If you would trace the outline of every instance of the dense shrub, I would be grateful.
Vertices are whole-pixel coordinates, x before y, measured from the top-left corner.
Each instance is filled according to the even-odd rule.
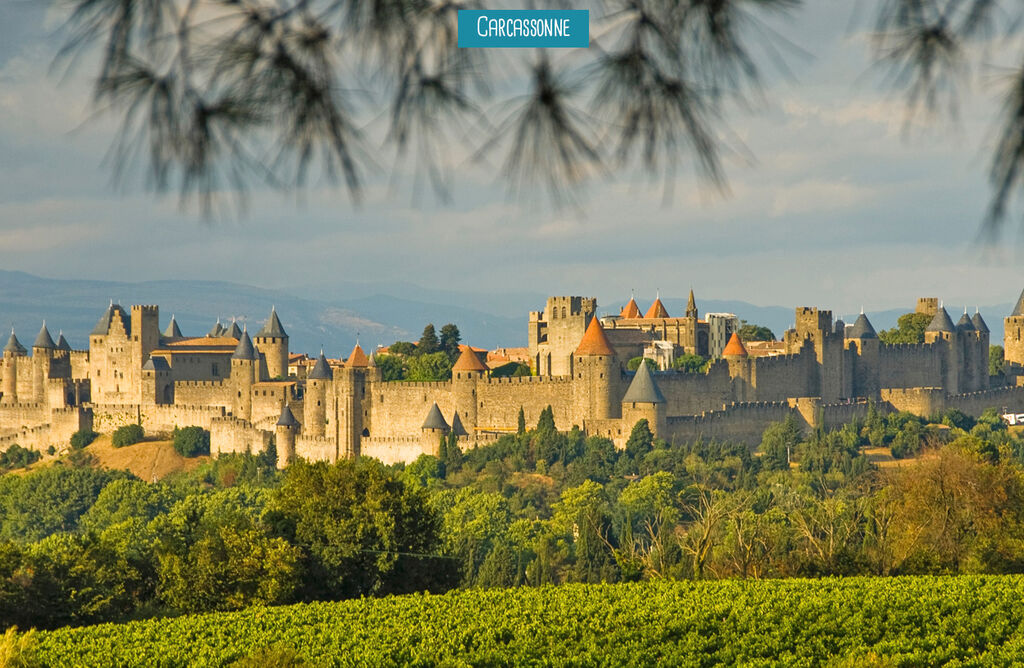
[[[71,436],[70,443],[71,447],[76,450],[86,447],[98,437],[98,433],[89,429],[80,429]]]
[[[210,454],[210,432],[198,426],[190,426],[182,428],[175,428],[173,436],[173,446],[176,452],[185,457],[193,457]]]
[[[137,424],[133,424],[120,427],[114,431],[112,438],[112,445],[115,447],[122,447],[132,445],[143,440],[144,436],[144,431],[141,425]]]
[[[31,464],[39,460],[41,456],[39,452],[31,449],[23,448],[17,444],[13,444],[4,452],[0,453],[0,469],[26,468]]]

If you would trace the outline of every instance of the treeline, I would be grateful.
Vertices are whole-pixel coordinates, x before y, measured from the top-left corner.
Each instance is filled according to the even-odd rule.
[[[456,324],[448,323],[441,328],[439,337],[433,324],[426,325],[418,342],[398,341],[389,346],[387,353],[376,356],[375,362],[380,369],[383,381],[406,381],[429,382],[444,381],[450,379],[453,366],[461,354],[461,334]],[[491,377],[518,376],[531,376],[530,366],[518,363],[511,362],[503,366],[492,370]]]
[[[0,475],[0,618],[4,625],[44,628],[176,613],[239,609],[248,606],[479,586],[493,587],[671,578],[754,578],[822,575],[1022,572],[1024,561],[1024,445],[992,412],[977,421],[954,411],[925,421],[907,414],[883,415],[876,411],[837,430],[802,433],[794,421],[770,425],[756,454],[744,445],[712,441],[676,444],[654,439],[645,420],[637,423],[622,451],[606,438],[556,430],[550,408],[530,430],[521,414],[519,431],[486,446],[463,453],[452,439],[441,443],[440,457],[424,456],[408,466],[386,466],[367,458],[333,464],[299,462],[278,473],[272,455],[220,457],[195,471],[152,484],[122,473],[64,464],[23,475]],[[863,452],[872,446],[919,457],[901,467],[878,469]]]

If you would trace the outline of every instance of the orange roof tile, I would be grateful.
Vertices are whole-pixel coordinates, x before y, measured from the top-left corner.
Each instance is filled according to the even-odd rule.
[[[464,347],[460,356],[452,367],[452,371],[486,371],[487,367],[481,362],[479,357],[470,346]]]
[[[656,318],[668,318],[669,316],[667,311],[660,299],[661,298],[657,298],[643,317],[647,319]]]
[[[735,356],[738,357],[747,357],[748,353],[737,333],[734,331],[722,353],[723,357]]]
[[[363,368],[368,367],[369,362],[368,358],[359,344],[356,344],[352,352],[344,365],[348,368]]]
[[[640,318],[641,316],[638,306],[633,297],[632,297],[620,313],[620,318]]]
[[[580,343],[575,352],[576,355],[612,355],[614,354],[609,341],[597,317],[593,317]]]

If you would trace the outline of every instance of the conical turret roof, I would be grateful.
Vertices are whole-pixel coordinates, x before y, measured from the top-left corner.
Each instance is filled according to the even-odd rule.
[[[451,430],[458,436],[467,436],[468,432],[464,426],[459,415],[457,411],[453,415],[452,425]]]
[[[224,335],[232,337],[238,339],[241,337],[241,330],[238,326],[236,321],[233,320],[230,327],[225,330]]]
[[[232,359],[253,361],[258,359],[250,337],[246,331],[242,331],[238,344],[232,356]]]
[[[51,349],[55,349],[56,345],[53,340],[48,330],[44,321],[40,330],[33,344],[33,348]]]
[[[289,406],[285,405],[282,410],[280,417],[276,424],[278,426],[295,427],[299,424]]]
[[[276,313],[276,308],[272,306],[272,310],[263,328],[257,333],[256,337],[281,338],[285,338],[287,335]]]
[[[118,304],[111,303],[92,331],[91,335],[103,336],[108,334],[113,319],[115,314],[119,314],[120,318],[124,325],[126,333],[130,335],[130,319],[122,307]]]
[[[747,357],[748,353],[737,333],[733,332],[722,353],[723,357]]]
[[[1013,310],[1010,315],[1013,316],[1020,316],[1024,315],[1024,291],[1022,291],[1019,297]]]
[[[603,328],[595,315],[592,319],[582,339],[575,352],[576,356],[609,356],[614,354],[613,350]]]
[[[644,316],[645,319],[660,318],[668,318],[669,316],[667,310],[658,296]]]
[[[71,351],[72,349],[70,345],[66,339],[61,331],[58,338],[56,346],[56,350],[67,351]]]
[[[449,425],[445,420],[436,402],[434,402],[421,428],[422,430],[433,429],[446,431],[449,430]]]
[[[163,336],[169,338],[182,338],[183,336],[181,331],[177,323],[174,314],[172,317],[167,327],[163,333]]]
[[[876,332],[863,311],[858,317],[847,335],[848,338],[855,339],[873,339],[877,338]]]
[[[839,335],[845,335],[845,331],[846,327],[845,322],[841,319],[837,319],[834,324],[833,329],[833,333]]]
[[[329,380],[333,378],[333,374],[329,365],[322,350],[313,368],[307,377],[308,379],[319,380]]]
[[[632,295],[629,301],[620,312],[620,317],[632,319],[640,318],[641,314],[638,306]]]
[[[972,332],[976,330],[970,317],[965,308],[965,310],[958,322],[956,326],[957,331],[966,332]]]
[[[360,345],[357,343],[346,361],[345,366],[348,368],[367,368],[369,361]]]
[[[981,317],[980,311],[976,311],[976,312],[972,318],[972,323],[976,331],[989,334],[990,330],[982,316]]]
[[[221,323],[219,317],[216,322],[207,335],[209,337],[220,337],[223,333],[225,329]]]
[[[649,366],[646,361],[642,361],[623,399],[623,403],[665,403],[666,400],[658,387],[650,371]]]
[[[463,349],[459,357],[456,361],[452,368],[453,371],[486,371],[487,367],[482,363],[477,355],[470,346],[466,345]]]
[[[954,326],[948,313],[944,307],[940,307],[931,321],[924,331],[929,332],[954,332]]]
[[[28,353],[26,349],[19,341],[16,336],[13,327],[10,336],[4,348],[4,352],[9,352],[17,354],[23,354]]]

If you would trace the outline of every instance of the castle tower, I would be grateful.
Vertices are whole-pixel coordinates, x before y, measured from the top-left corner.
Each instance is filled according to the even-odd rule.
[[[276,313],[277,309],[273,308],[265,325],[255,337],[255,342],[262,354],[266,357],[267,371],[270,378],[277,378],[286,379],[288,375],[288,356],[289,350],[288,346],[289,338],[282,325]]]
[[[18,399],[17,386],[17,379],[19,359],[24,358],[28,351],[18,340],[12,327],[11,334],[3,350],[3,365],[2,402],[8,404],[17,403]]]
[[[669,318],[669,315],[664,305],[658,296],[643,317],[646,319]]]
[[[90,334],[89,341],[89,373],[92,401],[99,403],[127,403],[128,379],[131,372],[131,321],[128,314],[119,304],[114,304],[112,300]]]
[[[258,379],[258,358],[247,331],[243,329],[238,343],[231,359],[230,381],[234,391],[232,406],[232,414],[236,417],[246,420],[251,420],[252,412],[252,401],[253,385]]]
[[[989,366],[990,330],[980,313],[976,308],[976,312],[972,318],[972,323],[974,326],[977,338],[977,353],[981,379],[981,384],[979,389],[990,389]]]
[[[940,306],[932,320],[925,330],[925,342],[939,346],[943,356],[942,364],[944,389],[947,394],[956,394],[960,392],[960,383],[961,355],[959,339],[956,329],[945,308]]]
[[[276,424],[275,436],[277,455],[277,465],[279,469],[283,469],[293,462],[296,456],[295,446],[296,436],[299,426],[289,406],[285,405]]]
[[[333,380],[333,373],[326,359],[322,350],[313,368],[307,377],[303,410],[304,408],[303,433],[310,436],[321,437],[325,435],[327,399],[327,387]]]
[[[159,347],[160,336],[159,323],[159,307],[155,305],[132,305],[131,310],[131,357],[128,376],[132,397],[141,397],[141,368],[149,358],[152,351]]]
[[[980,365],[979,352],[979,336],[965,306],[964,312],[956,325],[960,346],[961,374],[961,392],[970,392],[982,389],[982,374],[987,381],[988,372],[987,357],[984,366]]]
[[[334,383],[338,401],[337,420],[339,457],[352,459],[358,457],[361,451],[361,438],[371,436],[364,415],[364,402],[366,394],[366,378],[369,361],[362,348],[357,343],[348,358],[339,376],[339,382]]]
[[[242,331],[238,326],[236,321],[233,317],[232,321],[231,326],[227,328],[223,334],[223,336],[232,337],[230,338],[240,339]]]
[[[183,338],[183,335],[177,323],[174,315],[172,313],[172,317],[168,325],[163,334],[164,338],[174,339]]]
[[[171,374],[171,369],[165,358],[151,356],[142,367],[142,377],[141,381],[142,389],[141,403],[167,405],[174,403],[174,386]]]
[[[917,299],[915,313],[927,315],[931,317],[935,316],[939,308],[939,303],[937,298],[933,297],[922,297]]]
[[[549,297],[543,312],[531,312],[529,318],[528,343],[533,366],[539,376],[572,376],[573,352],[577,347],[591,320],[596,314],[597,302],[595,298],[587,298],[576,296]]]
[[[435,456],[440,456],[440,446],[441,440],[450,432],[450,428],[443,416],[436,402],[432,406],[421,428],[421,439],[423,452]]]
[[[1024,367],[1024,292],[1023,290],[1012,312],[1004,321],[1004,358],[1007,363]]]
[[[727,364],[733,387],[733,393],[735,401],[749,401],[754,400],[754,390],[752,384],[752,365],[747,351],[737,333],[733,332],[722,353],[722,358]]]
[[[475,435],[478,424],[477,418],[478,414],[477,405],[478,384],[486,377],[487,368],[473,351],[470,345],[466,345],[452,368],[452,386],[455,404],[455,412],[464,417],[464,425],[469,434]]]
[[[46,382],[50,376],[50,370],[56,346],[44,322],[32,346],[33,390],[33,403],[46,403]]]
[[[873,397],[877,395],[880,389],[879,366],[879,348],[880,344],[876,332],[866,316],[862,311],[846,335],[847,345],[857,352],[857,356],[854,360],[852,392],[854,396],[863,397]]]
[[[575,413],[585,419],[606,419],[620,417],[620,406],[618,400],[618,391],[620,372],[614,351],[598,319],[594,317],[574,353],[574,365],[573,386]]]
[[[623,433],[627,433],[640,419],[647,419],[653,435],[657,438],[663,438],[667,433],[666,400],[657,385],[647,363],[641,363],[622,401],[622,411]]]
[[[209,331],[206,336],[213,338],[221,337],[224,333],[225,329],[222,324],[219,316],[217,320]]]

